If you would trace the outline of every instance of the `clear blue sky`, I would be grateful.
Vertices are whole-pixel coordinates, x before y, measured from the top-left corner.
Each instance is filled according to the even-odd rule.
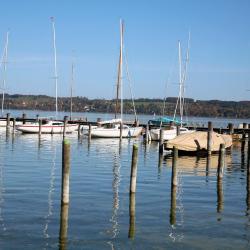
[[[0,49],[3,50],[6,31],[10,29],[8,66],[7,73],[7,93],[41,94],[54,95],[53,66],[52,32],[50,16],[54,16],[56,28],[58,64],[58,88],[59,96],[69,96],[70,69],[72,60],[72,50],[76,59],[75,84],[75,95],[93,98],[113,98],[119,50],[119,19],[123,18],[125,22],[125,45],[127,53],[129,69],[133,84],[134,97],[161,98],[165,96],[177,96],[178,92],[178,54],[177,47],[178,39],[183,43],[183,51],[186,47],[189,29],[191,33],[191,42],[190,59],[187,83],[187,97],[199,99],[250,100],[250,92],[246,91],[250,86],[250,0],[244,0],[112,0],[35,0],[10,0],[1,2],[0,29]],[[129,97],[127,87],[125,86],[125,97]],[[169,78],[169,84],[165,92],[165,83]]]

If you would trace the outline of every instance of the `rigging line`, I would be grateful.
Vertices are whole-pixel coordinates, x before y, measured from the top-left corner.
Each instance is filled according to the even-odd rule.
[[[3,79],[2,96],[2,103],[1,112],[3,116],[4,110],[4,99],[5,95],[6,81],[6,74],[7,64],[6,66],[7,62],[8,48],[8,44],[9,30],[6,35],[6,42],[4,50],[2,63],[4,66]]]
[[[184,110],[184,100],[185,96],[184,98],[185,92],[185,84],[187,76],[187,72],[188,66],[190,55],[190,44],[191,34],[189,30],[188,37],[188,41],[187,45],[186,58],[185,63],[184,70],[182,78],[183,86],[183,110],[184,112],[186,110],[186,116],[187,118],[187,109],[186,109]]]
[[[138,121],[137,113],[136,110],[134,100],[134,96],[132,91],[132,87],[131,80],[128,68],[127,55],[125,48],[125,45],[124,47],[124,53],[126,73],[129,84],[129,86],[131,97],[133,107],[136,121]]]

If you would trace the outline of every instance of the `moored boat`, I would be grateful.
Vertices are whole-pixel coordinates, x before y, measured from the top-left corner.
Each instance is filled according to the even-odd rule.
[[[46,134],[59,134],[64,132],[64,123],[60,121],[49,120],[45,120],[41,126],[41,133]],[[35,123],[28,124],[18,125],[16,127],[17,130],[22,132],[23,133],[39,133],[39,122],[35,122]],[[75,131],[77,129],[78,125],[76,124],[67,124],[65,127],[65,132],[67,133],[71,133]]]

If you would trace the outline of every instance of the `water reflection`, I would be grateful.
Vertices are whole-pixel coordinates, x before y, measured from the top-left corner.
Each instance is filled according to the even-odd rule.
[[[68,215],[69,205],[67,204],[61,204],[60,222],[59,242],[59,249],[62,250],[66,250],[67,248],[67,241],[68,223]]]
[[[129,225],[129,230],[128,237],[132,239],[134,239],[135,235],[135,202],[136,204],[135,197],[135,193],[130,193],[129,210],[129,218],[130,216]]]
[[[217,213],[221,213],[222,212],[224,207],[223,188],[223,180],[218,178],[217,183]]]
[[[50,176],[49,190],[48,195],[48,212],[46,216],[45,217],[45,224],[43,232],[44,236],[45,240],[46,239],[50,238],[49,231],[48,232],[49,227],[50,219],[53,213],[53,200],[54,186],[55,178],[56,160],[56,145],[53,141],[53,137],[51,135],[51,146],[52,160]],[[47,241],[46,246],[47,247],[49,243]]]
[[[5,190],[4,185],[4,173],[3,175],[4,169],[4,155],[2,147],[2,142],[0,145],[0,223],[1,231],[5,232],[6,230],[6,228],[3,215],[4,197]]]

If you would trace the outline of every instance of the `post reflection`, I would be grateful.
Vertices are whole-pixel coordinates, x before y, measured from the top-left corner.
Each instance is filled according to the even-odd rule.
[[[132,239],[134,239],[135,235],[135,202],[136,204],[135,197],[135,193],[131,193],[130,195],[129,210],[129,218],[130,216],[129,224],[129,228],[128,237]]]
[[[163,160],[164,157],[163,154],[159,154],[158,163],[158,178],[160,178],[162,168]]]
[[[247,193],[246,198],[246,203],[247,211],[247,215],[250,215],[250,155],[248,155],[247,173],[246,182],[246,192],[247,190],[246,195]]]
[[[177,186],[172,185],[171,188],[171,199],[170,214],[170,225],[172,226],[176,224],[176,200]]]
[[[206,159],[206,175],[208,178],[209,174],[211,167],[211,155],[208,155]]]
[[[223,211],[224,205],[223,189],[223,180],[218,178],[217,181],[217,213],[221,213]]]
[[[67,248],[67,240],[68,222],[68,215],[69,205],[67,204],[61,204],[60,222],[59,242],[59,249],[62,250],[66,250]]]

